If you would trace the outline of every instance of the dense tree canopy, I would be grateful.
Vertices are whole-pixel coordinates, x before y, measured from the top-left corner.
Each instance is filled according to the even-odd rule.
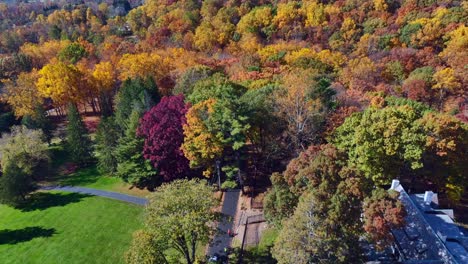
[[[225,186],[250,185],[254,190],[272,187],[264,199],[267,221],[282,230],[273,251],[279,262],[358,262],[360,254],[357,242],[367,229],[377,234],[369,240],[379,243],[387,237],[391,223],[401,224],[402,211],[396,199],[380,189],[396,177],[414,190],[428,185],[454,203],[466,199],[468,160],[468,105],[466,91],[468,84],[468,3],[456,0],[426,0],[252,1],[197,1],[121,0],[99,1],[11,1],[0,4],[0,76],[1,80],[0,131],[9,131],[12,125],[21,122],[29,128],[40,129],[50,138],[48,120],[62,125],[65,107],[71,103],[66,133],[67,148],[73,161],[85,165],[94,153],[101,171],[110,172],[139,188],[155,189],[164,182],[184,177],[218,176]],[[126,258],[128,262],[167,262],[164,254],[174,239],[152,228],[135,233],[135,240]],[[18,161],[1,168],[7,171],[1,178],[7,186],[26,187],[16,183],[29,179]],[[93,132],[93,117],[102,116],[95,136],[89,138],[82,114]],[[398,220],[381,217],[387,209],[398,213]],[[192,253],[181,250],[188,263],[195,261]]]

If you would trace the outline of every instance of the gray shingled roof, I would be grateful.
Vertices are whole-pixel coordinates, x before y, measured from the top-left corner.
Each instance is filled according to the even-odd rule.
[[[433,202],[429,205],[424,203],[424,194],[408,195],[401,185],[397,184],[393,189],[400,192],[400,198],[407,212],[406,220],[406,224],[405,228],[392,230],[394,236],[396,241],[396,245],[401,255],[401,259],[406,263],[456,263],[464,264],[468,263],[468,239],[454,223],[452,218],[453,212],[450,210],[444,210],[436,209],[437,205]]]

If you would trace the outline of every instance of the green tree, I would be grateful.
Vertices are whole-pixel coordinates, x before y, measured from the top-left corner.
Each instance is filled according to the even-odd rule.
[[[39,130],[32,130],[22,126],[13,126],[10,134],[3,134],[0,140],[0,152],[2,173],[0,177],[0,200],[5,203],[14,204],[24,199],[27,194],[36,188],[34,182],[45,176],[48,172],[50,159],[47,145],[44,141],[44,134]]]
[[[327,214],[323,214],[323,204],[321,192],[326,194],[328,185],[324,182],[317,193],[315,190],[309,191],[302,196],[291,218],[285,221],[272,250],[273,257],[278,260],[278,264],[297,263],[358,263],[360,258],[358,240],[360,237],[350,232],[345,232],[340,226],[340,222],[330,223],[327,219]],[[358,222],[360,219],[352,219]]]
[[[69,104],[67,116],[68,118],[68,124],[66,130],[66,138],[67,148],[70,154],[72,161],[82,165],[90,161],[92,151],[92,147],[90,138],[87,130],[78,110],[75,104]]]
[[[213,75],[214,71],[210,68],[206,66],[202,65],[197,65],[188,69],[182,74],[177,78],[175,87],[172,91],[174,95],[182,94],[186,97],[192,93],[195,84],[199,81],[208,78]]]
[[[145,230],[138,230],[134,232],[131,246],[125,254],[125,260],[127,264],[167,264],[169,263],[164,254],[164,251],[168,248],[168,244],[161,240],[157,235],[158,234],[151,233]]]
[[[265,218],[271,223],[276,226],[280,227],[283,219],[290,217],[293,213],[295,208],[298,202],[298,197],[291,192],[287,183],[282,175],[278,173],[273,173],[271,177],[272,184],[272,188],[265,197],[264,202]]]
[[[421,158],[424,151],[425,141],[425,137],[421,127],[415,123],[422,116],[417,110],[408,105],[390,106],[381,109],[377,107],[370,107],[363,112],[356,113],[346,119],[342,126],[337,128],[335,136],[333,140],[339,149],[348,153],[349,163],[359,169],[369,178],[379,185],[388,184],[391,180],[400,176],[402,172],[410,170],[416,170],[423,167]]]
[[[114,117],[102,117],[97,129],[95,141],[96,141],[95,154],[98,161],[97,165],[99,170],[104,173],[115,174],[117,167],[117,159],[115,151],[119,138],[119,134],[113,118]]]
[[[245,92],[245,87],[233,83],[224,76],[220,74],[215,74],[214,76],[197,82],[192,93],[188,97],[188,101],[195,105],[187,112],[187,123],[184,127],[184,131],[185,139],[182,147],[184,154],[190,161],[192,167],[203,165],[210,167],[210,163],[214,165],[215,160],[222,160],[227,157],[226,152],[231,151],[240,153],[241,148],[246,144],[247,133],[250,129],[249,118],[246,114],[246,107],[241,97]],[[207,148],[205,143],[201,141],[209,141],[213,147]],[[209,169],[205,172],[210,173]],[[230,177],[228,180],[234,180]]]
[[[217,218],[217,214],[212,210],[217,204],[217,200],[213,197],[212,188],[207,185],[205,181],[196,180],[177,180],[171,183],[162,185],[150,197],[150,201],[146,209],[146,226],[149,232],[157,234],[172,249],[185,259],[186,264],[191,264],[196,262],[195,256],[197,245],[207,243],[216,230],[213,224]]]
[[[74,64],[84,57],[88,55],[85,49],[81,44],[77,43],[71,43],[59,52],[58,56],[60,60]]]
[[[124,180],[139,188],[143,188],[146,187],[153,190],[162,180],[157,177],[157,173],[149,161],[143,158],[143,151],[144,139],[136,135],[136,132],[139,125],[139,120],[142,112],[137,109],[134,109],[131,114],[129,119],[128,124],[123,136],[118,140],[118,144],[115,150],[117,161],[118,162],[116,175]]]
[[[35,113],[32,115],[25,115],[21,121],[21,124],[25,126],[30,129],[38,129],[42,130],[43,133],[47,142],[49,142],[49,144],[53,136],[54,125],[53,124],[50,120],[45,114],[45,112],[42,106],[39,105],[35,107]]]
[[[0,178],[0,202],[6,204],[12,205],[16,205],[26,199],[26,195],[31,192],[35,190],[36,187],[30,175],[29,175],[22,169],[13,163],[8,163],[6,167],[3,168],[3,172]]]
[[[123,83],[115,98],[115,120],[122,132],[125,131],[129,117],[133,109],[142,109],[142,111],[146,111],[159,102],[160,96],[156,83],[152,77],[149,77],[145,79],[140,78],[128,79]]]

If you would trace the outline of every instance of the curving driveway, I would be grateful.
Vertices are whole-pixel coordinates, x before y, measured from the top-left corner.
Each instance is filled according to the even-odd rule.
[[[104,197],[117,200],[135,204],[143,206],[148,203],[148,199],[127,195],[119,193],[100,190],[82,187],[68,186],[47,186],[38,188],[41,190],[46,190],[70,192],[80,193]]]

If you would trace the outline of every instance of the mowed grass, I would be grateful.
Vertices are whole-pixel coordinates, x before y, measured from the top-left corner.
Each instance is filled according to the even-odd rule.
[[[52,184],[64,186],[78,186],[109,191],[117,192],[135,196],[145,197],[151,193],[147,190],[143,190],[136,188],[132,188],[132,186],[124,181],[120,178],[102,174],[97,168],[96,163],[88,166],[89,167],[81,168],[70,174],[64,173],[64,170],[69,159],[67,152],[64,149],[64,145],[60,144],[53,144],[50,148],[52,155],[52,174],[47,179],[46,184]]]
[[[11,263],[46,263],[50,264],[59,263],[124,263],[123,256],[131,242],[133,232],[142,227],[142,222],[143,207],[104,198],[75,193],[57,192],[39,192],[34,194],[30,202],[20,208],[16,208],[0,205],[0,263],[4,264]]]
[[[78,186],[102,190],[117,192],[135,196],[146,197],[150,192],[146,190],[142,190],[137,188],[132,188],[130,184],[126,183],[120,178],[104,175],[98,171],[96,165],[92,165],[88,167],[80,169],[75,172],[68,175],[62,175],[58,177],[55,183],[62,186]]]

